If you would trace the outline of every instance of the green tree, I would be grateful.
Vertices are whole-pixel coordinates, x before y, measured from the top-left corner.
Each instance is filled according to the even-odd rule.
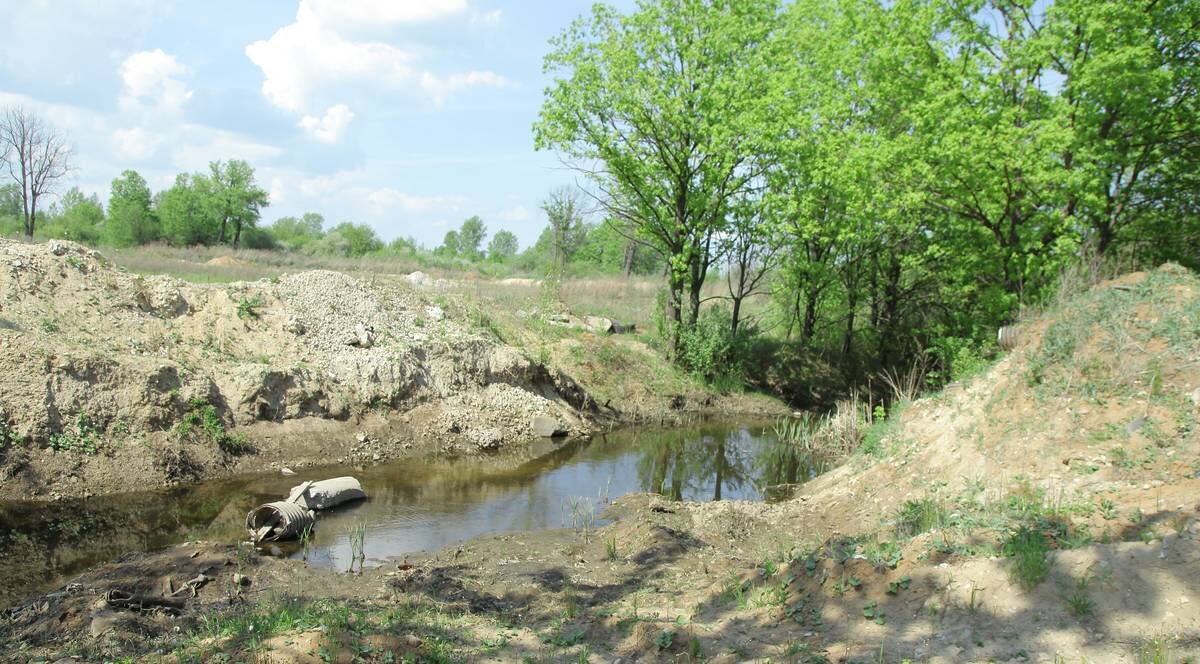
[[[460,251],[460,240],[458,230],[451,230],[446,232],[442,244],[434,250],[435,255],[453,258],[459,255]]]
[[[94,244],[100,239],[105,220],[104,211],[96,195],[85,196],[78,187],[73,187],[65,193],[46,215],[39,234],[46,236],[71,240],[83,243]]]
[[[169,243],[176,246],[208,245],[217,242],[220,223],[210,199],[213,186],[208,177],[202,174],[191,175],[184,173],[177,176],[173,185],[156,196],[154,200],[154,211],[159,219],[162,237]]]
[[[486,226],[478,216],[472,216],[463,222],[458,232],[458,254],[472,261],[479,261],[483,256],[481,249],[482,243],[487,234]]]
[[[488,245],[487,253],[488,259],[494,262],[505,262],[510,260],[518,253],[518,239],[512,232],[505,230],[501,230],[494,235]]]
[[[680,325],[693,326],[699,314],[703,284],[716,258],[713,242],[724,226],[731,203],[749,191],[760,174],[755,157],[774,99],[772,67],[787,55],[774,56],[762,47],[773,29],[779,5],[771,0],[663,0],[641,2],[635,12],[624,17],[605,5],[596,5],[591,16],[577,21],[552,42],[552,52],[545,58],[545,69],[557,76],[547,91],[534,131],[536,148],[558,150],[596,186],[608,215],[629,222],[639,237],[662,252],[668,263],[667,317],[670,321],[670,348],[677,349]]]
[[[380,250],[383,246],[374,229],[365,224],[356,224],[349,222],[344,222],[331,229],[330,234],[337,234],[346,242],[346,255],[353,257],[360,257],[366,254]]]
[[[298,218],[289,216],[279,218],[268,228],[275,239],[291,250],[299,250],[309,243],[319,239],[324,235],[324,217],[318,213],[308,212]]]
[[[269,204],[267,193],[256,184],[253,168],[245,161],[234,159],[224,163],[220,161],[211,162],[209,179],[213,186],[206,197],[206,203],[219,223],[217,242],[222,243],[230,240],[235,249],[239,244],[243,228],[254,226],[259,219],[261,209]]]
[[[105,242],[114,246],[125,247],[143,244],[159,239],[160,233],[158,222],[151,208],[151,192],[145,180],[134,170],[125,170],[121,176],[112,181],[109,202],[108,217],[104,226],[103,238]]]
[[[586,240],[589,229],[584,217],[583,204],[577,189],[565,185],[553,190],[541,204],[549,222],[547,255],[550,259],[550,274],[560,277],[565,274],[567,266]]]

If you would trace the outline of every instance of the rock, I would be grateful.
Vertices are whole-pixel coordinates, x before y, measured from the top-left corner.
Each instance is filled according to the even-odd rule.
[[[426,288],[433,284],[433,280],[427,274],[420,271],[416,271],[407,275],[407,279],[411,286]]]
[[[47,246],[51,253],[57,256],[61,256],[67,253],[72,249],[71,245],[60,240],[52,240],[47,243]]]
[[[285,321],[282,327],[284,331],[295,335],[300,336],[306,333],[307,329],[306,325],[300,320],[294,316],[289,316]]]
[[[610,319],[603,317],[589,315],[584,317],[584,323],[586,327],[596,333],[609,334],[614,332],[615,328],[614,322]]]
[[[94,638],[100,637],[104,634],[116,629],[120,622],[120,615],[114,611],[108,610],[102,610],[97,612],[92,616],[89,627],[89,634]]]
[[[428,306],[425,310],[427,316],[431,321],[438,322],[442,321],[445,317],[444,311],[439,306]]]
[[[346,340],[346,345],[362,348],[369,348],[374,345],[376,337],[373,326],[360,322],[356,325],[352,336]]]
[[[296,475],[295,471],[294,471],[284,466],[281,470],[281,475],[286,476],[292,476]]]
[[[534,415],[531,419],[531,427],[535,436],[544,437],[557,437],[566,435],[567,431],[558,420],[552,417],[544,415]]]
[[[1125,428],[1128,433],[1134,433],[1143,428],[1147,421],[1147,417],[1138,417],[1128,423]]]
[[[472,430],[468,436],[480,450],[494,450],[499,448],[503,441],[503,436],[500,431],[490,428]]]
[[[240,587],[249,586],[251,582],[250,578],[247,576],[239,573],[235,573],[232,578],[234,585]],[[279,551],[280,555],[283,552],[277,548],[279,547],[272,547],[272,555],[276,555],[274,551]]]

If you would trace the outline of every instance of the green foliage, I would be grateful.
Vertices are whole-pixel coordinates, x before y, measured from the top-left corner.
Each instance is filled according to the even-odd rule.
[[[238,317],[244,320],[256,320],[261,316],[259,309],[263,304],[261,297],[254,297],[252,298],[240,298],[237,302],[236,312]]]
[[[289,216],[279,218],[267,229],[277,242],[288,249],[295,251],[302,250],[306,245],[323,237],[324,233],[324,217],[318,213],[308,212],[298,218]]]
[[[37,236],[64,239],[85,243],[96,243],[100,238],[106,223],[103,208],[95,195],[85,196],[76,186],[65,193],[57,203],[53,205],[37,232]]]
[[[125,247],[143,244],[158,240],[160,233],[159,223],[151,208],[151,192],[144,178],[134,170],[127,170],[111,183],[108,217],[104,226],[103,236],[105,243],[119,247]]]
[[[488,260],[495,262],[503,262],[508,261],[515,257],[518,251],[518,241],[516,235],[509,231],[505,230],[501,230],[494,235],[488,245],[487,252]]]
[[[199,439],[215,445],[224,452],[235,456],[254,452],[254,448],[242,434],[229,434],[215,406],[202,399],[189,401],[189,409],[176,425],[174,430],[180,441]]]
[[[83,412],[79,412],[71,422],[59,432],[53,433],[49,436],[49,448],[59,451],[74,452],[89,455],[99,454],[101,445],[100,433]]]
[[[898,536],[903,537],[911,537],[941,527],[946,519],[946,512],[944,507],[937,501],[931,498],[924,498],[916,500],[906,500],[897,511],[895,522],[895,529]]]
[[[731,313],[725,305],[705,308],[694,326],[681,332],[679,336],[679,348],[676,360],[680,365],[708,382],[741,382],[745,377],[747,364],[751,359],[752,346],[751,341],[754,331],[744,329],[736,335],[731,331]]]
[[[1010,578],[1024,589],[1029,590],[1041,583],[1047,575],[1050,569],[1048,554],[1051,548],[1051,541],[1044,533],[1027,524],[1022,524],[1005,539],[1001,546],[1001,554],[1012,559],[1009,569]]]
[[[483,241],[487,234],[486,227],[478,216],[472,216],[463,222],[458,232],[457,254],[472,261],[478,261],[484,256],[480,249]]]

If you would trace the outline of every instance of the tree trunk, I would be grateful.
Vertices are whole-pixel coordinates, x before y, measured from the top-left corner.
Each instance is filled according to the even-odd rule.
[[[740,310],[742,303],[743,296],[737,296],[732,299],[731,326],[731,337],[736,338],[739,330],[740,314]]]
[[[630,277],[632,272],[636,249],[636,244],[632,241],[627,241],[624,252],[623,267],[623,274],[626,278]]]
[[[815,292],[810,290],[807,295],[803,325],[801,333],[801,339],[805,346],[809,344],[815,331],[817,296]]]

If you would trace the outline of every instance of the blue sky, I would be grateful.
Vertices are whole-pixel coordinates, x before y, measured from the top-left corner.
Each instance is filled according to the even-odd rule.
[[[141,172],[155,191],[169,186],[178,172],[204,170],[209,160],[237,158],[249,160],[272,199],[262,221],[315,210],[331,224],[346,220],[371,224],[384,239],[410,235],[429,247],[469,215],[480,214],[491,232],[507,227],[526,245],[535,239],[545,222],[537,203],[551,188],[576,180],[552,154],[533,151],[531,131],[547,80],[540,70],[548,39],[590,8],[590,1],[506,2],[495,0],[264,0],[193,2],[166,0],[29,0],[6,2],[6,37],[0,41],[0,105],[20,104],[38,112],[69,136],[76,153],[73,184],[106,200],[110,181],[127,167]]]

